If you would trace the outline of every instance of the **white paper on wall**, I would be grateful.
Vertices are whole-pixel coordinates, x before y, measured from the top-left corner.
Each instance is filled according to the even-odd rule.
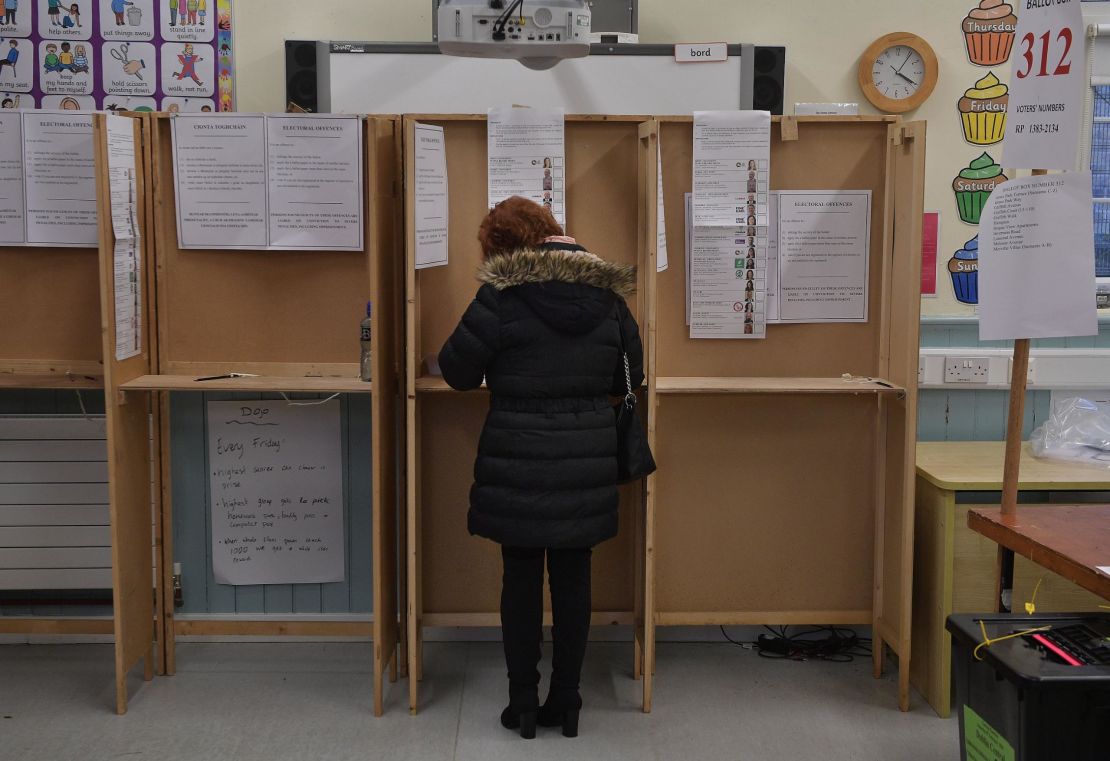
[[[415,172],[416,176],[415,197],[415,236],[416,240],[415,267],[419,269],[448,265],[448,229],[449,225],[448,184],[444,127],[424,124],[415,124]]]
[[[560,225],[566,226],[566,176],[564,126],[564,110],[560,108],[490,108],[488,115],[487,128],[488,150],[488,202],[491,207],[513,195],[528,198],[549,208]]]
[[[295,406],[282,401],[210,401],[207,408],[213,571],[217,583],[239,585],[343,582],[345,575],[345,546],[340,401],[334,400],[314,406]]]

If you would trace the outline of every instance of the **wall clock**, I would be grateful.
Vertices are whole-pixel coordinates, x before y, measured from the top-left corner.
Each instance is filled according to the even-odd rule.
[[[917,108],[925,102],[934,90],[938,76],[938,64],[936,54],[928,43],[920,37],[911,33],[897,32],[880,37],[867,48],[860,57],[858,68],[859,85],[865,96],[877,109],[889,113],[903,113]]]

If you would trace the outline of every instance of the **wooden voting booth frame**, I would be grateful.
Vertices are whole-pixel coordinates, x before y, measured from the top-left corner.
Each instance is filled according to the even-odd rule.
[[[363,120],[365,245],[364,252],[203,250],[184,250],[178,247],[171,117],[160,113],[151,118],[154,288],[143,295],[156,303],[156,333],[143,356],[127,361],[107,374],[110,442],[114,453],[113,502],[139,497],[150,480],[151,465],[138,455],[147,435],[145,409],[161,409],[168,423],[168,396],[172,391],[360,393],[372,394],[373,623],[278,621],[175,621],[171,602],[163,618],[166,672],[175,673],[175,634],[372,636],[374,657],[374,712],[381,715],[384,673],[391,663],[395,679],[400,641],[398,554],[397,408],[399,403],[402,275],[396,235],[401,221],[397,179],[401,158],[400,120],[396,117],[368,117]],[[371,382],[361,382],[353,330],[368,300],[374,303],[372,332],[375,338]],[[167,424],[154,437],[163,441],[162,455],[153,470],[162,474],[162,526],[172,526]],[[172,536],[167,529],[163,537],[159,588],[165,599],[172,600]],[[105,304],[111,304],[111,238],[101,241],[106,277]],[[117,627],[129,627],[136,613],[117,609]],[[204,381],[198,378],[232,373],[253,375]],[[126,657],[116,667],[126,672]],[[112,346],[110,325],[105,346]],[[138,551],[129,545],[120,552]]]
[[[142,660],[144,681],[152,679],[157,659],[159,673],[165,673],[165,650],[156,653],[155,641],[162,642],[162,623],[168,599],[155,580],[165,562],[160,550],[169,536],[169,522],[162,520],[160,498],[162,491],[161,472],[151,467],[161,457],[161,410],[151,406],[150,400],[129,400],[119,393],[120,384],[149,367],[156,351],[153,303],[142,301],[142,353],[125,360],[116,360],[116,330],[114,308],[114,237],[110,198],[106,115],[98,114],[93,117],[99,244],[100,321],[103,345],[105,403],[108,461],[110,534],[112,547],[113,615],[115,653],[116,711],[122,715],[127,709],[129,671]],[[138,254],[141,263],[142,293],[148,294],[154,283],[152,263],[150,181],[150,116],[124,116],[132,125],[135,147],[136,187],[136,220],[141,241]],[[141,474],[139,478],[127,479],[131,470]]]
[[[478,439],[489,402],[485,390],[461,394],[450,389],[442,378],[427,374],[425,360],[437,354],[479,288],[474,274],[482,258],[476,231],[487,210],[487,136],[485,115],[413,115],[405,117],[407,353],[407,518],[408,642],[411,711],[418,710],[418,682],[422,677],[422,643],[424,628],[498,626],[502,563],[496,543],[468,535],[466,514]],[[567,232],[607,260],[639,265],[639,290],[629,306],[641,319],[646,309],[643,287],[648,239],[655,235],[646,216],[648,177],[655,178],[655,155],[647,150],[646,117],[567,116],[565,122]],[[594,556],[594,624],[631,624],[640,617],[643,484],[622,488],[619,536],[599,546]],[[444,127],[449,188],[449,265],[415,270],[415,125],[420,122]]]
[[[0,390],[71,390],[79,394],[89,391],[101,394],[104,386],[104,350],[101,333],[99,266],[97,248],[0,246],[0,353]],[[0,617],[0,634],[44,635],[63,634],[112,635],[114,623],[106,618],[54,617]]]
[[[776,117],[772,127],[770,190],[871,190],[872,196],[868,322],[864,323],[768,325],[766,340],[693,340],[685,323],[684,195],[692,190],[692,119],[678,117],[659,120],[670,269],[656,273],[654,248],[647,276],[648,429],[659,470],[647,480],[644,709],[651,710],[656,627],[682,625],[872,625],[875,675],[881,675],[885,645],[899,656],[899,707],[908,711],[916,396],[925,125],[888,117]]]

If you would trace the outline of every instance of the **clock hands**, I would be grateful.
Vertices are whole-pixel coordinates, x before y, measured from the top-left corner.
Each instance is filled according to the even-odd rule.
[[[896,69],[892,66],[889,67],[894,71],[895,75],[899,77],[909,83],[915,86],[919,86],[917,82],[914,81],[907,76],[901,73],[900,69]]]
[[[907,57],[903,63],[896,71],[896,73],[900,73],[902,69],[909,61],[912,57],[914,52],[912,49],[907,55]]]

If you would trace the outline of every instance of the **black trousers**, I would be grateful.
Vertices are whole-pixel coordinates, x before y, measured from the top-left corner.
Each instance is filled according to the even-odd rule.
[[[501,601],[501,614],[504,648],[510,684],[510,700],[526,711],[533,707],[523,703],[533,703],[540,677],[538,665],[541,658],[544,560],[546,556],[552,603],[553,631],[553,663],[551,689],[553,695],[577,694],[589,631],[591,612],[591,548],[561,549],[503,547],[503,585]]]

